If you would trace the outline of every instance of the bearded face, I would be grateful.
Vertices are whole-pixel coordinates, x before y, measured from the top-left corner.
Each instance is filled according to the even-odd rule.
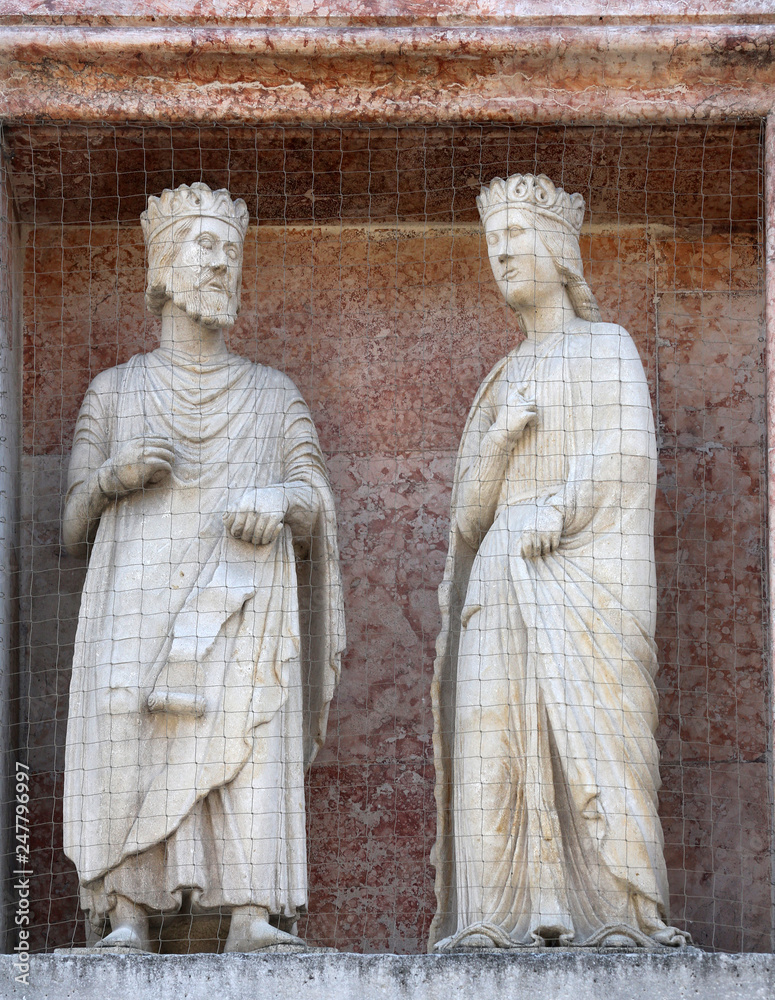
[[[185,231],[175,234],[176,249],[167,279],[167,293],[174,303],[194,320],[209,329],[227,328],[233,326],[240,308],[242,241],[235,228],[223,219],[199,217]]]

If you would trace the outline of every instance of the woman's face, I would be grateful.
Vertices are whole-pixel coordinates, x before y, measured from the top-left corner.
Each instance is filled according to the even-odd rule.
[[[490,262],[495,279],[507,303],[514,309],[540,307],[556,297],[557,286],[562,284],[554,259],[544,245],[536,226],[540,221],[540,217],[528,211],[510,206],[504,206],[488,217],[485,226],[485,232]]]

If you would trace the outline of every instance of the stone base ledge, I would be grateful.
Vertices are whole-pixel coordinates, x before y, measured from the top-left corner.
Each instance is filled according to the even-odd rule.
[[[362,955],[350,953],[292,955],[92,956],[32,956],[29,963],[28,985],[16,982],[15,955],[0,955],[0,997],[27,1000],[261,1000],[471,1000],[720,1000],[771,1000],[775,995],[775,954],[708,954],[692,949],[674,954],[513,954],[422,956]]]

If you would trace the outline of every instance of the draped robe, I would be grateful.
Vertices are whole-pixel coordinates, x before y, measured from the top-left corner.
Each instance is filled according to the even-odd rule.
[[[668,891],[656,794],[659,790],[655,642],[656,588],[653,534],[657,450],[650,399],[642,365],[631,337],[619,326],[576,320],[567,332],[554,334],[535,348],[527,341],[496,365],[476,395],[461,441],[453,491],[450,547],[440,597],[443,620],[432,687],[439,832],[433,854],[438,905],[429,945],[479,924],[499,943],[519,945],[549,939],[582,945],[606,928],[624,924],[648,936],[666,926]],[[483,474],[479,464],[482,440],[516,385],[536,401],[538,416],[515,443],[480,538],[461,504],[464,483]],[[543,504],[564,512],[559,548],[547,555],[525,559],[519,541]]]
[[[88,389],[76,425],[67,496],[129,439],[161,434],[174,444],[173,472],[158,484],[119,498],[104,509],[91,547],[75,645],[68,720],[64,805],[64,844],[80,875],[82,904],[98,927],[119,893],[154,911],[176,911],[186,890],[201,908],[255,904],[291,919],[306,902],[306,860],[303,774],[323,740],[345,639],[333,500],[311,415],[293,383],[282,374],[233,355],[211,363],[185,363],[159,349],[99,375]],[[257,546],[229,535],[221,518],[247,490],[282,483],[301,504],[311,543],[298,559],[289,523],[271,545]],[[148,711],[151,694],[195,698],[198,712]]]

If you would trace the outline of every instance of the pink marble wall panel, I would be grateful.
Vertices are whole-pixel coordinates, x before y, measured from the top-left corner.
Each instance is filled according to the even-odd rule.
[[[763,621],[766,511],[766,484],[763,460],[763,323],[761,294],[746,287],[746,268],[722,291],[719,271],[709,266],[709,289],[687,288],[661,295],[658,301],[658,373],[661,441],[656,548],[659,567],[660,735],[663,781],[662,803],[671,886],[681,885],[679,906],[701,943],[764,951],[770,948],[770,906],[763,891],[770,872],[766,765],[769,732],[765,711],[769,688],[762,658],[766,640]],[[726,247],[724,252],[747,257],[753,246]]]
[[[482,376],[518,337],[515,323],[498,298],[477,226],[467,221],[474,192],[468,185],[464,221],[450,211],[458,189],[447,189],[446,214],[371,223],[262,225],[250,230],[245,249],[243,310],[230,339],[234,350],[288,372],[309,400],[326,451],[338,505],[350,649],[326,744],[309,777],[311,914],[302,929],[311,939],[347,950],[422,952],[434,906],[429,852],[435,833],[429,687],[439,618],[436,596],[447,546],[449,496],[455,451],[468,407]],[[764,488],[761,260],[749,204],[736,201],[739,226],[719,218],[701,230],[688,214],[679,227],[639,217],[617,226],[615,190],[594,193],[602,222],[581,239],[585,268],[606,317],[629,328],[641,351],[659,416],[660,464],[657,521],[663,823],[675,920],[690,926],[700,944],[726,949],[767,950],[770,942],[763,595]],[[76,879],[61,851],[61,779],[69,665],[84,567],[59,548],[61,478],[79,402],[93,374],[155,344],[158,326],[143,308],[144,257],[138,225],[100,220],[92,224],[40,225],[29,233],[25,261],[25,473],[23,610],[27,738],[37,788],[36,947],[53,947],[78,937]],[[660,192],[697,159],[690,140],[685,162],[658,185]]]

